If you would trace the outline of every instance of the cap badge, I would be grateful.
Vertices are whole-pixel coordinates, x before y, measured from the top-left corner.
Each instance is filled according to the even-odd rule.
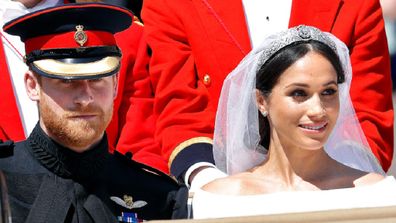
[[[83,29],[84,29],[84,26],[82,25],[77,25],[76,27],[76,31],[74,35],[74,38],[77,43],[82,47],[87,41],[88,37],[86,33],[85,33]]]
[[[114,196],[112,196],[109,198],[118,204],[128,209],[139,208],[143,207],[143,206],[147,205],[147,202],[142,200],[134,201],[132,196],[124,195],[122,200],[121,198]]]

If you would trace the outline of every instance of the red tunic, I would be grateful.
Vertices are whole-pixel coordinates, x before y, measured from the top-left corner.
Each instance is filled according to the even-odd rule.
[[[110,151],[115,149],[124,154],[131,151],[134,160],[156,168],[166,173],[169,172],[165,159],[159,155],[159,145],[154,142],[153,136],[155,128],[155,122],[156,118],[153,114],[153,90],[148,72],[149,57],[146,43],[143,37],[143,25],[136,20],[130,28],[120,33],[116,34],[116,40],[118,45],[121,49],[123,55],[122,58],[118,86],[118,94],[114,102],[114,111],[112,120],[106,130],[110,146]]]

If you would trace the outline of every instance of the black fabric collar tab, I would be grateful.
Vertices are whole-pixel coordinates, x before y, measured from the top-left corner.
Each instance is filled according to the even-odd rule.
[[[4,158],[8,157],[13,156],[14,150],[14,142],[10,140],[8,140],[4,142],[1,139],[0,142],[0,158]]]
[[[81,180],[88,180],[98,175],[96,173],[104,168],[106,161],[110,155],[108,152],[108,142],[105,134],[100,142],[100,143],[93,148],[85,152],[81,153],[74,152],[74,151],[59,144],[50,138],[42,129],[38,123],[27,140],[33,154],[40,163],[50,171],[59,176],[65,178],[69,178]]]

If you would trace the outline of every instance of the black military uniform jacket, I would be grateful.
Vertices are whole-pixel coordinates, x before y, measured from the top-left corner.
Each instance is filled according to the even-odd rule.
[[[170,177],[142,164],[137,163],[118,153],[113,155],[108,153],[107,140],[105,136],[95,148],[83,153],[76,153],[58,144],[49,138],[38,125],[37,125],[28,139],[16,144],[12,156],[0,159],[0,168],[5,175],[9,196],[13,223],[26,222],[49,222],[53,223],[60,222],[117,222],[128,216],[136,215],[139,220],[178,218],[186,217],[187,213],[186,205],[188,190],[184,187],[179,185]]]

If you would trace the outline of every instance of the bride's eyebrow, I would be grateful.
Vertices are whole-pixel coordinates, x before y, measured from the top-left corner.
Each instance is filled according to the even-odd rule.
[[[302,83],[292,83],[284,87],[286,89],[292,87],[297,87],[308,88],[309,86],[308,84]],[[333,80],[332,80],[328,82],[322,85],[322,86],[337,85],[337,82]]]
[[[327,83],[322,85],[325,86],[332,85],[334,85],[332,84],[337,85],[337,82],[335,81],[330,81]]]
[[[300,87],[307,88],[310,86],[308,84],[302,83],[292,83],[284,87],[286,89],[292,87]]]

